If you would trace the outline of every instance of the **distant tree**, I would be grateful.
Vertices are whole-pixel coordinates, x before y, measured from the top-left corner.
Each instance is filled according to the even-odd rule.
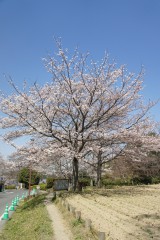
[[[18,181],[25,184],[25,187],[28,188],[29,184],[29,173],[30,175],[29,170],[30,172],[29,168],[25,167],[21,169],[18,176]],[[31,177],[31,185],[37,185],[39,183],[41,175],[37,172],[34,170],[32,170]]]

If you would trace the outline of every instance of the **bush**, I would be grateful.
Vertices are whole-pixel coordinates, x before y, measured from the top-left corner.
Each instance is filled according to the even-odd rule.
[[[43,183],[41,183],[40,185],[39,183],[40,189],[40,190],[44,190],[44,192],[47,188],[47,184]]]
[[[115,179],[107,178],[105,179],[106,178],[102,179],[102,185],[107,186],[128,186],[132,184],[132,180],[130,178],[126,179],[128,178],[124,179],[119,178]]]
[[[88,177],[84,178],[80,178],[79,181],[80,185],[83,187],[90,186],[90,180],[91,182],[90,178],[86,178]]]
[[[9,185],[5,186],[5,189],[16,189],[16,186],[14,185]]]
[[[102,179],[102,185],[106,186],[110,185],[114,185],[114,181],[111,179]]]
[[[52,188],[53,187],[54,179],[53,177],[48,177],[46,181],[47,181],[47,188]]]
[[[133,177],[132,182],[133,180],[133,184],[151,184],[152,182],[152,177],[150,176],[143,175],[139,176]]]
[[[132,179],[128,178],[123,178],[125,179],[116,179],[115,181],[116,185],[118,185],[127,186],[132,185]]]
[[[123,179],[119,178],[115,179],[109,178],[103,178],[102,181],[102,185],[107,186],[107,187],[110,186],[127,186],[132,185],[149,184],[156,184],[160,183],[160,177],[158,176],[159,177],[154,177],[143,175],[139,176],[136,176],[132,178],[127,178]]]
[[[160,177],[152,177],[152,184],[159,184],[160,182]]]

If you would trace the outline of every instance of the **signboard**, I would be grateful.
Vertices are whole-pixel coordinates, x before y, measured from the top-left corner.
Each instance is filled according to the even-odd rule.
[[[55,191],[66,190],[68,190],[69,185],[69,181],[66,179],[58,179],[54,180],[54,186],[53,187]]]

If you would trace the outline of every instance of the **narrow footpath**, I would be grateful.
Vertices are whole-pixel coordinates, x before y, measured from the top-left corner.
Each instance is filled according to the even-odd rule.
[[[63,217],[58,208],[54,203],[51,203],[50,199],[51,199],[53,195],[51,194],[50,193],[47,197],[48,202],[46,203],[46,207],[50,218],[52,221],[52,223],[54,234],[53,240],[73,240],[73,236]]]

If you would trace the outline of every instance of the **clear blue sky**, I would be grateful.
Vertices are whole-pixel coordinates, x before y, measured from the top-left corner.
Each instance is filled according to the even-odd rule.
[[[126,64],[129,71],[138,72],[143,64],[146,71],[144,84],[145,88],[143,93],[146,100],[150,99],[153,100],[160,98],[160,0],[0,0],[0,90],[8,92],[8,88],[3,74],[9,75],[13,78],[16,84],[20,86],[25,78],[31,84],[36,81],[42,83],[49,80],[50,76],[45,70],[41,59],[49,53],[53,52],[55,48],[53,36],[57,36],[62,37],[63,45],[72,51],[78,45],[81,51],[90,51],[94,59],[102,59],[105,49],[110,55],[111,59],[115,59],[118,65]],[[4,156],[13,151],[7,145],[0,143],[0,151]],[[151,112],[154,118],[159,121],[160,119],[160,103]]]

